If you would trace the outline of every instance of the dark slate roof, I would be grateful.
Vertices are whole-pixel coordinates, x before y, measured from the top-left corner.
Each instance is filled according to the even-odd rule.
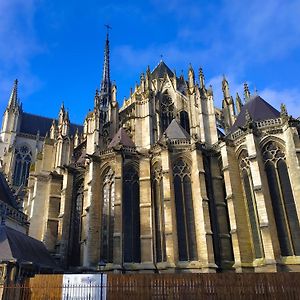
[[[131,139],[128,135],[126,131],[123,127],[121,127],[113,138],[112,140],[108,146],[108,148],[112,148],[116,146],[121,145],[129,147],[135,147],[135,145]]]
[[[164,134],[168,139],[190,139],[190,136],[184,128],[178,123],[176,119],[175,120],[174,118],[165,131]]]
[[[23,133],[34,135],[36,135],[38,130],[39,130],[39,132],[40,136],[44,137],[51,127],[53,119],[24,112],[22,114],[21,121],[20,132]],[[83,126],[82,125],[72,124],[71,122],[70,127],[70,134],[73,135],[75,134],[77,127],[80,134],[83,130]],[[57,120],[55,120],[55,121],[57,125]]]
[[[250,116],[251,117],[253,121],[259,121],[277,118],[280,117],[280,112],[277,110],[258,95],[256,95],[251,97],[248,101],[242,108],[234,124],[230,130],[230,132],[232,132],[236,131],[239,127],[243,127],[246,123],[246,111],[248,111]]]
[[[3,173],[1,171],[0,174],[0,200],[4,201],[3,202],[16,209],[18,209],[17,203],[12,191],[9,186]]]
[[[26,263],[32,263],[42,267],[50,268],[54,269],[58,269],[58,268],[50,254],[43,243],[21,232],[15,230],[4,225],[0,225],[0,261],[16,261]]]
[[[154,78],[163,78],[166,72],[170,77],[172,77],[174,76],[174,74],[166,64],[161,60],[160,62],[151,73],[153,79]]]

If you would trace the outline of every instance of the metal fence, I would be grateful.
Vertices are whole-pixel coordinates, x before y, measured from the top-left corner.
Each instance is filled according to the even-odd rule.
[[[92,299],[99,300],[110,299],[125,300],[134,299],[182,299],[186,300],[195,299],[270,299],[282,299],[286,300],[291,299],[300,299],[300,273],[275,273],[243,274],[226,273],[222,274],[132,274],[127,275],[115,274],[108,274],[107,280],[107,284],[104,286],[88,284],[82,285],[74,285],[62,284],[63,280],[63,275],[39,275],[29,280],[23,285],[5,286],[3,290],[3,299],[14,299],[18,300],[37,299],[73,299]]]

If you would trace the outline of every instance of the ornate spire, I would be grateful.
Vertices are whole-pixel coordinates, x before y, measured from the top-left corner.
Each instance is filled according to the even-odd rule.
[[[16,108],[18,105],[18,81],[17,78],[14,82],[14,84],[11,94],[8,104],[8,108]]]
[[[104,53],[104,60],[103,69],[102,80],[100,90],[100,107],[105,108],[103,107],[108,107],[109,101],[110,103],[111,93],[110,70],[109,49],[109,29],[111,29],[112,28],[108,25],[104,25],[107,29],[106,39]]]

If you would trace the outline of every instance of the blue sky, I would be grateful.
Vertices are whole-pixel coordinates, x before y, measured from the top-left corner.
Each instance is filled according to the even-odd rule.
[[[111,47],[111,78],[116,81],[118,89],[118,101],[122,102],[148,65],[153,69],[163,54],[163,59],[172,70],[176,69],[177,74],[186,73],[190,62],[193,66],[197,75],[199,66],[203,67],[207,84],[213,84],[216,105],[220,105],[222,95],[221,82],[223,73],[228,79],[232,96],[237,92],[243,94],[243,83],[247,80],[252,91],[257,88],[259,94],[278,109],[282,101],[287,104],[288,111],[296,117],[300,116],[300,0],[282,0],[248,1],[237,0],[217,1],[164,0],[136,1],[111,1],[88,0],[84,1],[32,0],[0,0],[0,113],[4,111],[15,78],[19,78],[19,96],[25,111],[56,118],[62,100],[69,110],[72,122],[82,123],[88,110],[92,108],[95,89],[99,87],[101,80],[105,34],[104,24],[109,23],[113,28],[110,35]]]

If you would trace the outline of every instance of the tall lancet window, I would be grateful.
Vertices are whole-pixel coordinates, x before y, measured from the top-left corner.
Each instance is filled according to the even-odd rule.
[[[125,165],[123,172],[123,215],[124,237],[124,262],[140,262],[141,258],[140,247],[140,202],[139,177],[137,169],[132,165]]]
[[[173,119],[174,117],[174,105],[172,100],[170,96],[169,96],[166,91],[162,96],[161,103],[160,101],[161,118],[160,123],[161,121],[161,132],[163,133],[167,128]]]
[[[257,207],[255,196],[253,189],[253,184],[250,167],[248,157],[248,152],[245,150],[243,150],[239,157],[240,168],[242,179],[243,186],[246,199],[246,204],[248,215],[248,219],[251,233],[252,237],[254,254],[255,258],[263,258],[263,251],[260,231]]]
[[[196,239],[195,222],[193,204],[191,185],[191,175],[190,168],[184,160],[180,159],[173,166],[174,187],[175,195],[176,216],[177,226],[178,242],[179,260],[182,261],[189,261],[198,260]]]
[[[154,252],[155,262],[162,262],[166,260],[165,240],[164,227],[164,210],[163,193],[162,170],[161,166],[157,163],[153,166],[152,175],[152,193],[153,197],[152,206],[152,218],[153,222],[154,240]]]
[[[69,255],[70,253],[69,261],[70,265],[75,266],[80,265],[80,261],[82,234],[82,225],[83,203],[83,197],[84,183],[82,174],[77,174],[74,176],[73,195],[71,215],[70,236]]]
[[[188,113],[185,111],[181,111],[179,115],[180,117],[180,124],[190,135],[190,126]]]
[[[15,153],[15,165],[13,179],[13,184],[14,186],[18,186],[25,185],[27,182],[28,177],[30,168],[30,166],[32,159],[32,153],[30,149],[27,145],[23,145],[18,148],[16,148]]]
[[[101,260],[108,262],[113,262],[113,244],[114,222],[114,217],[115,183],[114,174],[113,169],[109,168],[104,176],[103,181],[103,200],[102,217],[101,236],[102,234],[101,245]]]
[[[279,146],[279,145],[274,142],[268,142],[263,149],[263,156],[265,164],[265,169],[267,176],[274,214],[278,235],[279,242],[281,250],[281,255],[284,256],[300,255],[300,235],[299,220],[297,214],[296,208],[288,171],[285,154]]]

